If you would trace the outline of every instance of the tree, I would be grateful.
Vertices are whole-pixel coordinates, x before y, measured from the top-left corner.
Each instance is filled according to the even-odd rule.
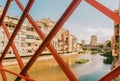
[[[110,40],[107,44],[107,48],[108,46],[110,49],[111,45],[111,41]]]

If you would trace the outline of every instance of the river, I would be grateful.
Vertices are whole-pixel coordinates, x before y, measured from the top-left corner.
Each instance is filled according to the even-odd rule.
[[[86,54],[82,54],[84,55],[79,55],[81,56],[76,59],[86,58],[90,60],[90,61],[84,64],[74,64],[70,66],[69,66],[72,71],[76,77],[77,77],[79,81],[96,81],[102,76],[108,72],[110,71],[111,65],[104,64],[103,61],[103,57],[98,54],[96,55]],[[57,65],[56,67],[51,67],[43,69],[39,69],[39,72],[36,74],[38,75],[31,77],[38,81],[69,81],[66,76],[61,69],[61,67],[60,69]]]
[[[75,67],[75,69],[78,68],[77,71],[74,72],[75,74],[78,78],[79,81],[97,81],[97,80],[108,72],[110,71],[111,67],[111,65],[109,64],[104,64],[103,62],[103,58],[105,58],[99,55],[100,54],[94,55],[87,54],[80,57],[81,58],[86,58],[90,59],[90,62],[86,63],[87,64],[75,65],[78,67]],[[77,72],[77,75],[76,74]]]
[[[103,57],[98,54],[96,55],[86,54],[82,54],[76,59],[80,60],[78,59],[82,59],[84,58],[89,59],[89,62],[88,62],[84,64],[73,64],[69,66],[69,67],[74,74],[78,79],[80,81],[97,81],[100,77],[104,75],[108,72],[110,71],[111,65],[104,64],[103,61]],[[40,62],[36,62],[36,64],[30,69],[29,73],[31,78],[32,78],[37,81],[69,81],[65,74],[64,73],[59,66],[51,66],[47,68],[40,68],[42,67],[38,65],[40,65]],[[10,71],[18,72],[19,74],[20,70],[18,68],[17,70],[18,66],[10,66],[5,68],[12,70]],[[7,77],[10,79],[7,81],[13,81],[16,77],[8,73],[7,72]],[[0,77],[0,81],[2,81],[1,79]]]

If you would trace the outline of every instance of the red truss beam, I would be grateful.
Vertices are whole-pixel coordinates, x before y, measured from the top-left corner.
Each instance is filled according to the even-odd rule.
[[[5,48],[1,57],[0,58],[0,62],[1,64],[3,60],[7,53],[7,52],[11,45],[16,36],[20,29],[22,24],[23,24],[23,23],[25,19],[27,14],[29,13],[30,9],[31,8],[34,1],[35,0],[29,0],[29,1],[20,19],[11,37],[9,41],[8,42],[8,43]]]
[[[120,24],[120,16],[112,11],[101,4],[95,0],[85,0],[85,1],[94,7],[107,16],[117,23]],[[115,68],[110,72],[100,79],[98,80],[101,81],[111,81],[111,80],[119,75],[120,75],[120,64],[119,66]]]
[[[120,16],[109,9],[101,4],[95,0],[84,0],[91,5],[104,14],[110,18],[117,23],[119,23],[120,25]]]
[[[7,29],[7,28],[4,23],[3,21],[5,17],[11,2],[12,2],[12,0],[8,0],[4,9],[3,13],[1,17],[0,22],[6,35],[9,41],[10,37],[10,34]],[[19,52],[18,52],[16,47],[15,46],[14,42],[12,42],[12,46],[11,46],[15,55],[18,62],[21,70],[23,69],[24,65],[24,64],[21,59],[19,55],[20,55]],[[3,74],[3,73],[2,72],[2,74]],[[27,75],[28,77],[28,74]]]
[[[25,67],[20,74],[24,75],[24,73],[26,73],[31,67],[42,52],[47,45],[48,45],[48,49],[52,52],[50,53],[53,53],[53,55],[60,66],[69,79],[71,81],[77,81],[76,77],[75,77],[71,71],[69,69],[62,59],[56,51],[51,44],[49,44],[52,39],[62,26],[72,13],[79,4],[81,1],[82,0],[74,0],[67,9],[59,20],[56,24],[53,29],[50,33],[46,38],[46,40],[45,37],[45,35],[40,31],[38,27],[30,16],[29,14],[27,17],[29,21],[33,26],[41,38],[44,40],[45,39],[39,48],[38,49],[30,60],[26,65]],[[15,0],[18,5],[20,6],[21,10],[24,10],[24,7],[20,4],[19,0]],[[20,80],[20,77],[19,77],[15,80],[18,81]]]
[[[23,69],[24,66],[23,63],[18,54],[18,51],[15,51],[18,49],[16,49],[14,44],[13,41],[17,34],[17,33],[19,30],[21,26],[25,19],[25,18],[29,11],[32,6],[32,5],[34,1],[35,0],[29,0],[29,1],[25,10],[23,13],[19,22],[17,25],[17,28],[16,26],[15,30],[12,35],[9,41],[8,42],[8,43],[6,47],[3,52],[2,56],[0,58],[0,64],[2,68],[2,62],[4,58],[5,57],[7,52],[11,45],[12,45],[13,50],[17,59],[21,69]],[[3,24],[3,28],[5,28],[5,27],[4,23],[2,23],[5,16],[10,5],[10,2],[13,0],[8,0],[2,15],[0,20],[0,24]],[[4,81],[7,81],[7,79],[4,71],[2,70],[1,69],[1,73]],[[6,32],[8,39],[10,36],[7,30],[5,30],[6,31],[5,34]]]
[[[16,58],[19,60],[17,60],[20,66],[21,70],[23,69],[24,65],[20,57],[16,47],[15,46],[15,45],[12,41],[12,45],[13,53],[14,51]],[[5,23],[3,23],[2,26],[9,41],[10,37],[10,34],[6,26],[5,27]]]
[[[18,62],[18,64],[21,70],[24,68],[24,62],[23,64],[22,60],[19,55],[20,55],[13,41],[11,46],[13,50],[13,51]],[[10,37],[10,34],[6,26],[5,27],[5,23],[3,21],[2,26],[4,31],[9,41]],[[27,74],[26,72],[26,76],[30,76]]]
[[[99,79],[98,81],[110,81],[115,78],[119,75],[120,75],[120,64],[119,66],[110,71],[109,73]]]
[[[3,81],[8,81],[7,78],[7,77],[4,71],[2,70],[0,70],[1,72],[2,77]],[[3,68],[3,66],[4,65],[0,64],[0,68]]]
[[[0,20],[0,23],[3,23],[1,24],[6,35],[9,41],[10,37],[10,34],[6,26],[3,21],[3,20],[5,17],[11,2],[13,0],[8,0],[7,4],[6,5]],[[14,41],[12,44],[12,48],[18,62],[21,69],[22,70],[24,66],[24,64],[21,59],[19,55],[20,55],[19,52],[18,52],[16,47],[15,46]],[[8,4],[9,6],[7,6]]]
[[[2,76],[4,81],[7,81],[6,74],[5,76],[5,71],[13,74],[17,76],[16,81],[22,80],[20,79],[23,78],[27,80],[29,79],[31,81],[33,80],[31,79],[30,78],[26,76],[22,76],[22,75],[26,75],[27,72],[31,67],[45,48],[45,47],[49,47],[48,48],[53,55],[56,60],[66,75],[70,81],[77,81],[76,77],[73,74],[64,62],[50,42],[53,38],[70,16],[79,4],[82,1],[80,0],[73,0],[72,2],[64,13],[58,21],[48,36],[46,38],[45,36],[41,30],[39,30],[39,28],[35,22],[32,18],[28,13],[30,9],[31,8],[34,1],[35,0],[29,0],[29,1],[26,8],[25,7],[25,11],[24,8],[20,2],[18,1],[20,0],[15,0],[18,5],[23,12],[23,13],[13,33],[11,37],[11,39],[10,36],[10,35],[3,21],[7,12],[9,7],[12,0],[8,0],[5,7],[2,15],[0,19],[0,25],[2,25],[4,30],[6,34],[8,39],[10,39],[9,41],[3,52],[2,56],[0,58],[0,68]],[[26,17],[26,15],[29,21],[32,25],[33,27],[41,38],[43,40],[44,40],[40,47],[38,49],[34,54],[30,60],[26,65],[24,68],[24,65],[14,44],[13,41],[14,40]],[[20,74],[20,75],[7,70],[3,69],[2,62],[4,58],[5,57],[7,52],[11,45],[14,52],[21,69],[23,69]],[[120,16],[104,6],[95,0],[85,0],[86,2],[90,4],[97,9],[110,18],[115,21],[115,22],[120,24]],[[111,80],[119,75],[120,75],[120,65],[114,69],[109,73],[102,78],[98,80],[100,81],[111,81]]]
[[[1,26],[4,18],[7,12],[11,2],[11,0],[8,0],[5,6],[2,16],[0,18],[0,26]],[[1,73],[3,81],[7,81],[7,78],[5,73],[2,69],[1,72]],[[0,63],[0,67],[3,68],[2,63]]]
[[[9,7],[11,2],[12,2],[12,0],[8,0],[6,4],[3,12],[1,17],[0,18],[0,24],[1,26],[4,19]]]
[[[29,81],[36,81],[29,78],[18,74],[13,72],[6,69],[0,68],[0,70],[2,70],[14,75],[18,76]]]

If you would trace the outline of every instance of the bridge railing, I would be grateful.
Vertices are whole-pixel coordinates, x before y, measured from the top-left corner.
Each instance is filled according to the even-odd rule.
[[[79,4],[82,1],[80,0],[73,0],[66,10],[55,25],[49,35],[46,38],[45,36],[41,30],[39,28],[33,19],[29,14],[29,12],[34,2],[34,0],[29,0],[27,6],[26,5],[25,9],[19,0],[14,0],[22,11],[23,11],[22,15],[13,33],[10,38],[10,34],[6,28],[6,27],[3,20],[4,20],[5,17],[9,7],[12,1],[13,0],[8,0],[1,16],[0,22],[9,40],[0,58],[0,67],[1,73],[3,80],[3,81],[7,81],[7,78],[5,72],[8,72],[17,76],[18,76],[15,81],[20,81],[21,79],[22,78],[26,80],[32,81],[32,80],[27,73],[28,71],[38,58],[45,48],[46,47],[48,47],[49,51],[51,52],[58,63],[70,81],[77,81],[77,78],[75,76],[68,67],[60,56],[50,42],[56,34],[60,29],[64,23],[65,23],[76,8]],[[44,40],[43,42],[38,49],[33,55],[29,61],[24,67],[24,65],[20,57],[19,53],[16,49],[15,44],[13,42],[22,25],[26,18],[28,19],[28,20],[36,31],[42,40]],[[8,51],[11,46],[15,54],[15,56],[21,69],[21,73],[19,74],[17,74],[11,71],[4,69],[3,65],[2,64],[3,61],[5,56],[6,56],[7,52]]]
[[[59,65],[70,81],[78,81],[74,74],[71,71],[60,56],[50,42],[56,34],[60,29],[62,26],[68,19],[69,18],[80,3],[83,0],[72,0],[72,1],[63,14],[57,22],[50,33],[49,33],[46,38],[45,36],[41,30],[40,30],[38,26],[35,22],[33,18],[29,15],[29,12],[35,0],[28,0],[27,6],[24,8],[25,7],[21,4],[20,0],[7,0],[7,1],[2,14],[0,18],[0,24],[4,31],[9,41],[8,42],[5,48],[2,53],[1,57],[0,58],[0,69],[3,81],[8,81],[6,74],[6,72],[10,73],[17,76],[18,77],[14,80],[16,81],[20,81],[21,79],[25,79],[27,81],[34,81],[34,80],[30,78],[28,73],[27,73],[31,67],[35,62],[46,47],[47,47],[54,57]],[[19,52],[17,50],[15,45],[13,41],[21,28],[21,26],[25,20],[26,19],[28,19],[29,23],[31,23],[32,26],[35,30],[42,40],[44,40],[37,50],[32,56],[28,63],[24,66],[23,61],[21,60]],[[22,14],[19,21],[18,22],[12,35],[10,37],[10,34],[6,26],[5,25],[4,21],[6,14],[7,13],[12,1],[15,1],[18,6],[23,13]],[[4,68],[4,66],[2,64],[5,57],[7,53],[11,46],[11,48],[12,48],[16,58],[18,62],[18,64],[21,70],[22,71],[18,74],[14,72],[8,70]],[[88,3],[110,18],[117,23],[119,23],[120,25],[120,16],[104,6],[95,0],[84,0]],[[98,80],[100,81],[111,81],[111,80],[119,75],[120,75],[120,66],[118,66],[109,73],[102,78]]]

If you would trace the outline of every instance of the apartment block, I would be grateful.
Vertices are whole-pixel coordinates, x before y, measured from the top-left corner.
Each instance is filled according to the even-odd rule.
[[[15,44],[20,54],[20,56],[26,56],[33,55],[43,41],[42,40],[36,32],[30,23],[29,22],[27,23],[23,23],[23,24],[14,41]],[[77,38],[73,35],[66,29],[65,28],[61,28],[60,30],[55,36],[51,42],[51,43],[54,47],[58,53],[66,53],[79,51],[81,49],[78,43],[77,42]],[[38,26],[40,30],[41,29],[45,36],[47,36],[54,26],[56,22],[53,21],[49,18],[44,18],[40,20],[35,21]],[[20,17],[6,16],[4,21],[6,26],[10,33],[11,36],[18,22],[19,18]],[[0,29],[0,35],[1,33],[0,42],[0,50],[1,54],[6,45],[8,41],[8,40],[5,33],[1,27]],[[12,49],[10,48],[8,52],[7,57],[14,57],[14,54]],[[49,50],[46,47],[42,54],[50,54]]]
[[[92,36],[91,37],[90,45],[93,46],[97,46],[97,36],[94,35]]]
[[[20,30],[15,38],[14,42],[16,47],[17,47],[18,52],[19,50],[20,55],[22,55],[22,57],[25,53],[24,47],[25,41],[25,35],[24,35],[26,32],[25,28],[26,26],[27,25],[23,24],[21,30]],[[10,34],[10,36],[11,36],[18,22],[19,18],[18,17],[6,16],[4,20],[5,24],[5,25],[7,28]],[[6,34],[2,28],[0,30],[1,37],[0,44],[1,48],[0,49],[1,54],[3,50],[6,46],[8,42],[8,37],[7,39]],[[7,57],[13,57],[14,55],[11,47],[8,52]]]

